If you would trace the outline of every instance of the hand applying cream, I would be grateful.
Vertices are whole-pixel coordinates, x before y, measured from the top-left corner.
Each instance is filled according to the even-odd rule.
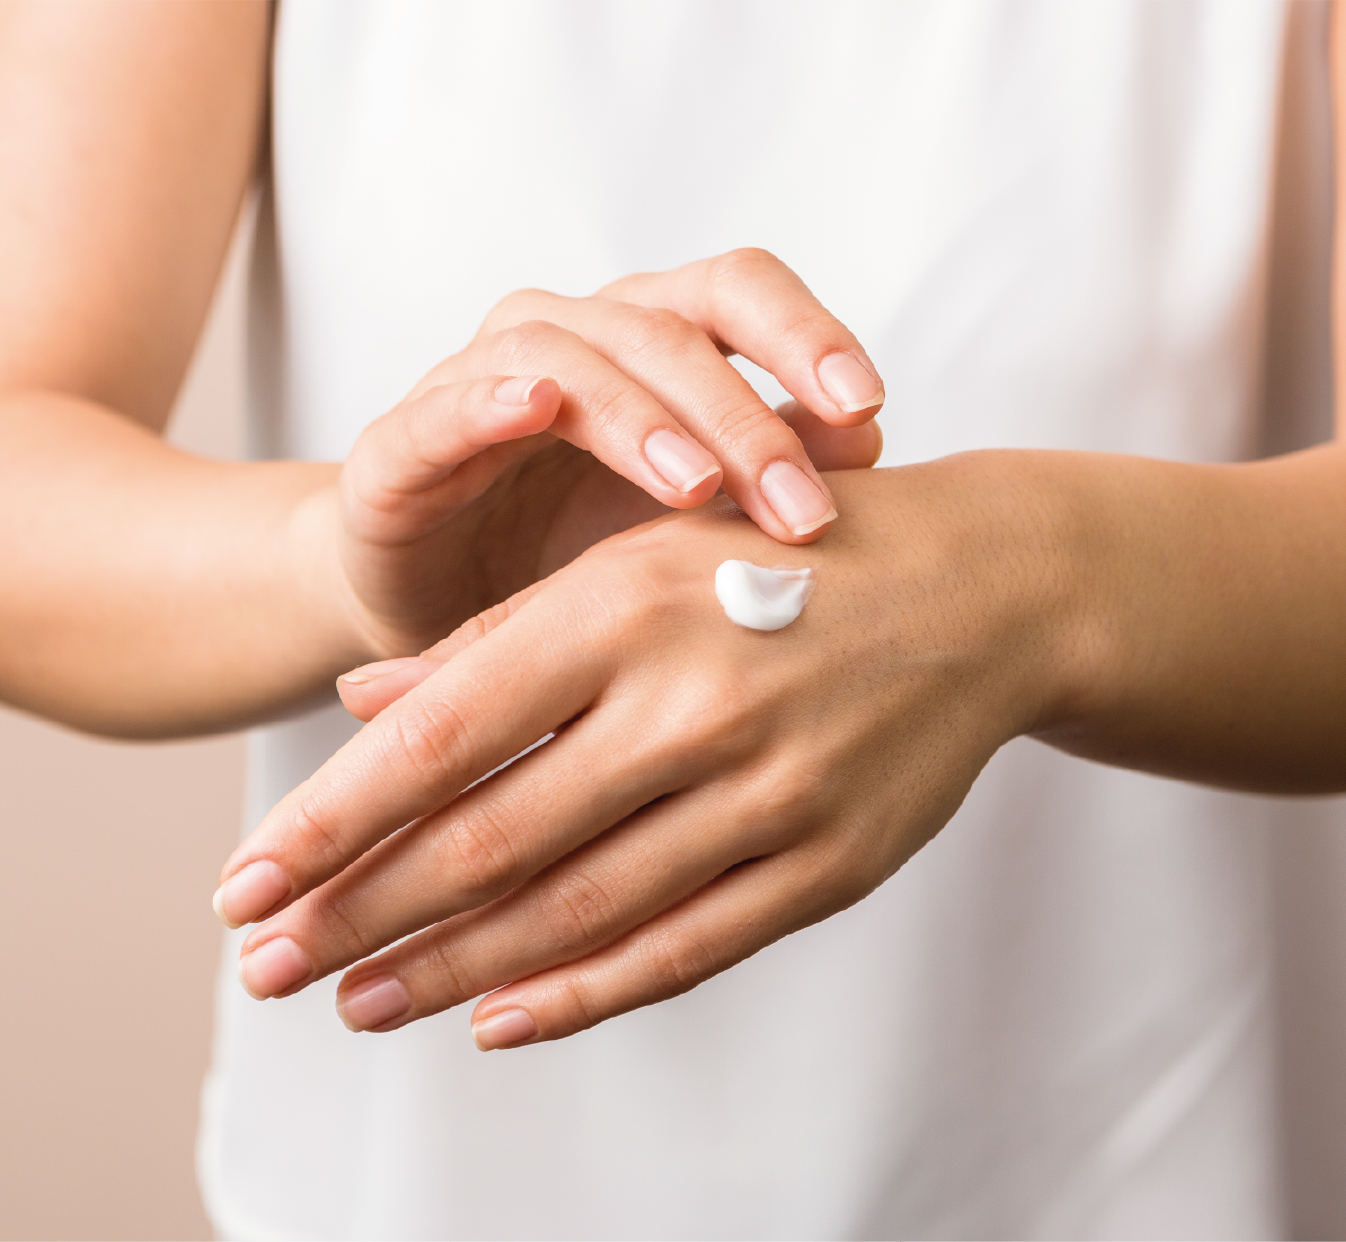
[[[815,586],[814,571],[809,568],[764,568],[742,560],[727,560],[718,567],[715,577],[716,595],[730,620],[744,627],[764,631],[773,631],[787,626],[798,617]]]

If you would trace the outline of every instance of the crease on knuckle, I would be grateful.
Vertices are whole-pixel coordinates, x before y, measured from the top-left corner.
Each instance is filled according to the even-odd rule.
[[[632,423],[632,412],[638,408],[640,401],[638,391],[631,381],[622,376],[615,377],[599,386],[585,403],[585,420],[588,425],[590,435],[594,440],[621,439],[623,431]]]
[[[401,710],[391,720],[395,748],[427,788],[440,788],[456,774],[455,756],[464,752],[471,742],[470,732],[461,714],[447,701],[441,700],[434,703],[433,710],[423,701],[416,699],[404,703]]]
[[[687,992],[715,973],[717,968],[715,956],[708,947],[685,929],[664,928],[651,936],[646,945],[645,956],[650,975],[656,981],[660,996],[673,996]]]
[[[478,802],[467,816],[460,819],[443,834],[438,843],[438,850],[444,870],[477,896],[487,899],[512,887],[523,870],[523,862],[500,818],[482,802]]]
[[[439,935],[424,945],[419,956],[418,969],[423,970],[436,981],[432,987],[435,1003],[439,1009],[450,1008],[484,992],[488,985],[474,975],[463,958],[455,955],[456,938]]]
[[[311,917],[313,922],[322,929],[325,936],[335,931],[347,949],[352,950],[351,959],[356,960],[366,957],[381,947],[378,939],[367,934],[349,910],[349,899],[342,894],[319,889],[315,894],[314,906]]]
[[[665,308],[631,307],[623,320],[619,337],[621,355],[629,357],[657,359],[673,354],[681,354],[707,340],[700,329],[676,312]]]
[[[563,878],[559,877],[545,901],[542,912],[552,937],[569,950],[587,950],[606,944],[611,938],[617,922],[617,907],[604,887],[583,872],[575,871]]]
[[[723,406],[716,409],[711,420],[716,443],[730,449],[755,439],[759,434],[766,433],[776,438],[784,425],[772,410],[754,392],[733,405]]]
[[[305,854],[314,846],[332,870],[340,871],[349,865],[355,855],[343,841],[338,831],[325,823],[322,815],[315,809],[309,796],[305,794],[298,799],[292,810],[292,830],[302,842]]]
[[[523,374],[538,356],[553,347],[564,330],[545,320],[529,319],[505,328],[498,334],[497,343],[501,365]]]
[[[775,327],[776,334],[789,347],[798,346],[803,352],[814,353],[821,347],[818,343],[820,339],[836,341],[840,324],[837,319],[819,305],[802,310],[794,316],[784,320]]]
[[[587,980],[581,976],[569,976],[557,981],[553,986],[553,994],[549,999],[566,1014],[566,1029],[573,1032],[592,1028],[608,1016],[592,991]]]

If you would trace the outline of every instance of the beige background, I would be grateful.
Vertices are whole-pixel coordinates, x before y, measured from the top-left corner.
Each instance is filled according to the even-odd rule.
[[[209,905],[218,871],[237,837],[241,820],[242,742],[238,737],[153,745],[96,741],[0,707],[0,988],[0,1236],[7,1238],[195,1239],[212,1237],[195,1183],[193,1161],[199,1087],[208,1056],[211,1002],[221,932]],[[173,418],[171,437],[186,448],[221,458],[239,456],[242,442],[242,247],[235,247],[209,327]]]

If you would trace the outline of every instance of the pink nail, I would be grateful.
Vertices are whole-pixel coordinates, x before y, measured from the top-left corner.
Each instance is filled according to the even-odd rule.
[[[409,657],[400,657],[360,666],[337,678],[337,682],[353,685],[361,685],[420,661],[419,655]]]
[[[257,918],[290,894],[292,888],[290,880],[276,863],[269,860],[258,860],[248,865],[225,881],[215,892],[212,903],[216,915],[231,928],[237,928]]]
[[[472,1024],[472,1035],[480,1051],[488,1051],[517,1046],[535,1040],[539,1034],[538,1026],[526,1011],[517,1008],[505,1010]]]
[[[346,992],[338,994],[337,1005],[338,1015],[351,1031],[373,1031],[393,1028],[388,1025],[409,1012],[412,1003],[407,990],[398,979],[390,975],[375,975],[364,980]]]
[[[312,966],[307,956],[294,941],[286,937],[278,937],[266,942],[242,957],[239,962],[238,975],[243,987],[256,999],[265,999],[289,989],[312,974]]]
[[[817,364],[817,375],[821,385],[843,412],[856,412],[879,405],[884,397],[883,386],[855,356],[846,352],[836,352],[826,356]]]
[[[527,405],[533,388],[545,377],[537,376],[522,376],[505,379],[494,390],[494,399],[500,404],[514,406]]]
[[[701,446],[661,427],[650,433],[645,442],[644,449],[647,459],[657,472],[672,486],[684,494],[690,492],[703,481],[720,471],[714,458]]]
[[[837,512],[828,499],[798,466],[788,460],[770,463],[761,476],[760,487],[766,500],[783,524],[796,536],[807,534],[837,517]]]

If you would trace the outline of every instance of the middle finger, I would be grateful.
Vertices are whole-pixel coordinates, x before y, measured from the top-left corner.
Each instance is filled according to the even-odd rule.
[[[649,734],[629,721],[616,726],[625,743],[620,749],[612,745],[613,724],[589,715],[581,718],[551,742],[370,850],[351,866],[254,930],[241,947],[239,978],[250,993],[259,998],[291,993],[413,932],[491,902],[647,804],[695,778],[697,766],[653,741],[643,745],[636,739]],[[601,762],[605,769],[603,782],[594,783],[592,773]]]
[[[766,813],[743,797],[742,783],[723,780],[677,794],[646,808],[486,908],[428,929],[350,971],[338,989],[337,1011],[350,1030],[388,1030],[454,1006],[503,985],[588,956],[680,902],[746,859],[774,853],[788,843],[792,816]]]
[[[756,392],[701,329],[673,311],[598,298],[569,298],[539,290],[524,290],[508,298],[500,313],[554,323],[574,333],[656,399],[722,465],[724,489],[764,531],[781,541],[796,544],[815,538],[837,515],[832,496],[794,432]],[[565,434],[567,411],[563,408],[555,428]]]

